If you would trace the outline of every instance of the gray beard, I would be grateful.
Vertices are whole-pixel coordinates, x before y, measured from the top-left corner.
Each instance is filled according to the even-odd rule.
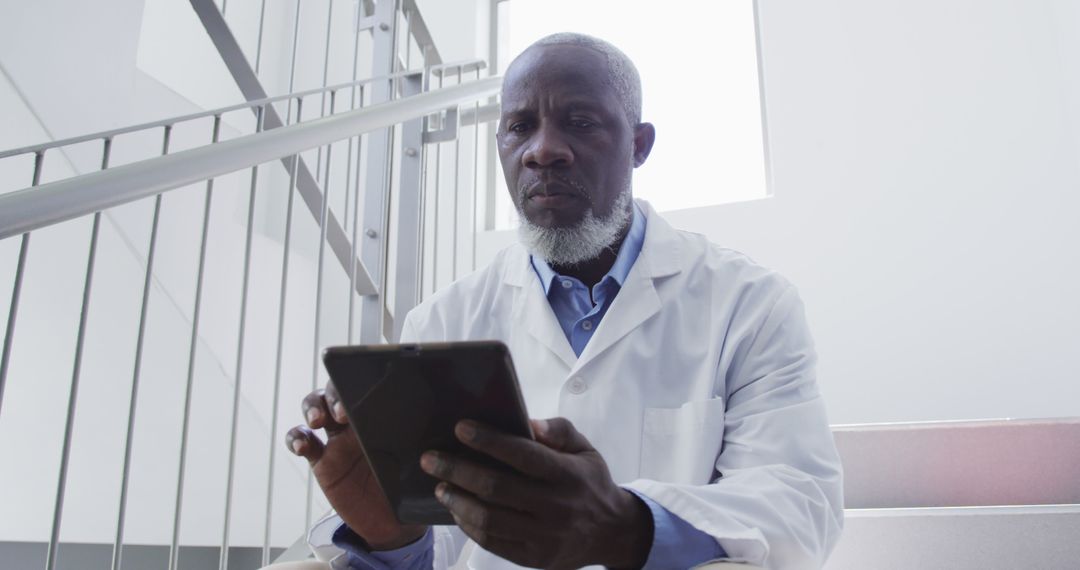
[[[631,196],[629,191],[624,191],[618,195],[610,214],[605,217],[597,217],[591,207],[587,209],[582,220],[576,226],[561,228],[547,228],[538,226],[532,223],[519,211],[520,224],[519,231],[519,239],[530,253],[543,259],[551,265],[564,266],[574,266],[598,258],[603,250],[614,245],[623,229],[627,226],[631,218]]]

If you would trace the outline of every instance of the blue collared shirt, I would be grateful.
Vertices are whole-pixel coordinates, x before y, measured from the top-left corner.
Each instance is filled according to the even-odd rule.
[[[557,274],[544,260],[532,255],[530,259],[553,311],[575,354],[580,356],[627,278],[643,247],[646,229],[646,216],[635,203],[629,231],[610,270],[591,290],[576,278]],[[725,557],[725,552],[713,537],[699,530],[644,495],[632,490],[648,507],[653,517],[654,538],[645,569],[689,568],[703,562]],[[430,530],[423,538],[398,550],[371,553],[363,549],[344,523],[334,534],[333,543],[349,553],[349,569],[370,569],[418,570],[432,567],[433,538]]]
[[[626,279],[640,253],[644,243],[646,224],[645,216],[635,203],[633,210],[631,226],[611,268],[599,282],[590,289],[578,279],[557,274],[544,260],[535,256],[530,257],[532,265],[542,284],[550,305],[575,354],[580,356]]]

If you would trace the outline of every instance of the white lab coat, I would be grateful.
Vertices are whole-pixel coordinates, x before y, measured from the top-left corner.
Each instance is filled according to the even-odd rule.
[[[738,253],[708,243],[702,236],[674,230],[645,203],[638,201],[648,218],[644,246],[623,286],[580,357],[575,356],[547,300],[525,250],[517,245],[502,251],[489,266],[436,293],[409,314],[401,333],[404,341],[499,339],[510,347],[530,417],[568,417],[604,457],[616,482],[646,495],[693,526],[715,537],[730,557],[774,569],[820,569],[839,536],[843,521],[841,468],[815,378],[815,354],[800,299],[789,281]],[[465,541],[459,530],[439,528],[436,537],[436,568],[450,566]],[[476,570],[517,567],[477,547],[469,557],[467,566]]]

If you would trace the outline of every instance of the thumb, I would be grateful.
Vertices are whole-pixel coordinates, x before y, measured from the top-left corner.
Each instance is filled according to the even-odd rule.
[[[543,420],[530,420],[537,441],[554,450],[569,453],[577,453],[595,450],[584,435],[579,432],[568,419],[559,417]]]

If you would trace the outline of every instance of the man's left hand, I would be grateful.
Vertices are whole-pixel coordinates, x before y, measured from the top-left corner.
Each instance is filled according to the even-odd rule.
[[[645,563],[652,544],[653,522],[648,506],[633,494],[615,484],[602,457],[567,419],[532,420],[536,441],[510,435],[472,421],[458,423],[454,433],[464,444],[511,467],[512,473],[492,469],[447,453],[428,451],[422,456],[421,465],[426,472],[441,480],[436,489],[438,500],[449,509],[460,528],[483,548],[519,565],[538,568],[576,568],[596,564],[614,568],[639,568]]]

